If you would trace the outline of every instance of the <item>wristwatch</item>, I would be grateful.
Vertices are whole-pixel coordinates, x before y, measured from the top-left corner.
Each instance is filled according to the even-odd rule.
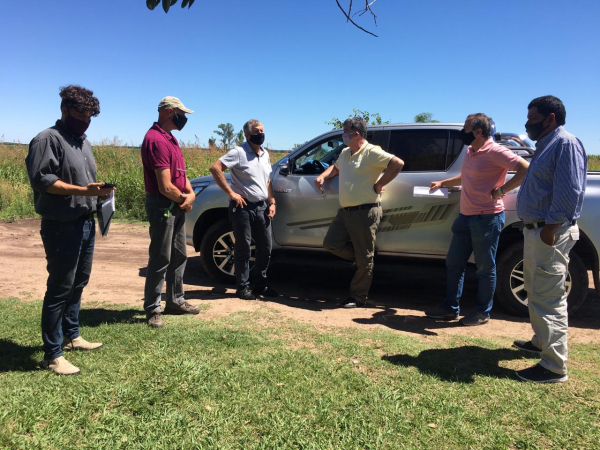
[[[504,193],[501,186],[497,188],[498,192],[502,195],[504,195]]]
[[[268,206],[275,205],[277,204],[274,202],[270,202],[269,201]]]

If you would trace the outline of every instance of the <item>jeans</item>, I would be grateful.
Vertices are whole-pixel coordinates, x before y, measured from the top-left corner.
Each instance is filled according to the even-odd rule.
[[[229,219],[232,226],[235,239],[234,250],[234,261],[237,290],[239,291],[250,286],[249,275],[249,264],[251,257],[252,238],[255,244],[255,263],[253,271],[253,279],[254,287],[258,289],[266,287],[268,283],[267,272],[270,260],[272,247],[271,234],[271,219],[266,216],[268,207],[267,202],[248,202],[243,208],[236,206],[234,202],[229,203]]]
[[[163,284],[166,279],[166,305],[181,305],[185,302],[184,295],[183,278],[187,260],[185,230],[185,213],[179,206],[160,194],[148,194],[146,197],[145,208],[150,225],[149,232],[150,237],[149,256],[144,293],[144,308],[147,314],[160,313],[161,309],[160,303]]]
[[[48,275],[47,286],[42,309],[41,323],[44,355],[45,360],[54,359],[62,355],[62,343],[64,337],[73,339],[79,336],[79,315],[82,292],[84,288],[88,283],[91,273],[95,239],[95,222],[92,216],[67,222],[60,222],[42,218],[40,231],[46,255]]]
[[[344,259],[355,261],[357,269],[351,282],[350,291],[350,297],[365,304],[368,299],[368,293],[373,280],[374,254],[377,230],[382,216],[382,206],[375,206],[368,209],[350,211],[340,208],[335,218],[331,223],[323,243],[326,250]]]
[[[504,211],[496,214],[485,214],[468,216],[460,214],[454,222],[452,227],[453,237],[446,259],[447,273],[447,284],[446,295],[443,301],[443,307],[449,312],[460,314],[459,300],[462,296],[465,270],[469,257],[474,253],[476,268],[476,272],[479,282],[475,310],[488,317],[493,305],[493,298],[496,285],[496,267],[495,260],[499,237],[505,222],[505,216]]]
[[[557,229],[555,233],[555,246],[549,246],[540,239],[541,228],[531,230],[524,227],[524,260],[523,264],[525,289],[528,294],[528,304],[531,323],[534,333],[531,343],[542,350],[540,365],[550,371],[559,374],[566,374],[568,354],[567,335],[568,329],[567,296],[565,286],[565,282],[569,261],[569,253],[579,239],[580,232],[577,225],[566,224]]]

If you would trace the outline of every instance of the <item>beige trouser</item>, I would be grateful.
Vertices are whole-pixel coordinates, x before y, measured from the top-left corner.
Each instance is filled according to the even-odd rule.
[[[532,341],[534,345],[542,350],[540,365],[550,371],[559,374],[567,374],[566,362],[568,357],[567,336],[568,325],[567,298],[565,283],[569,260],[569,253],[579,238],[579,226],[567,224],[560,227],[555,234],[555,246],[549,246],[542,241],[540,237],[541,228],[531,230],[524,227],[524,282],[528,297],[530,319],[534,334]]]
[[[350,211],[340,208],[336,216],[330,225],[323,244],[326,250],[345,259],[355,261],[357,269],[350,286],[350,296],[357,301],[366,303],[373,276],[373,262],[377,230],[382,216],[382,206],[375,206],[369,209]]]

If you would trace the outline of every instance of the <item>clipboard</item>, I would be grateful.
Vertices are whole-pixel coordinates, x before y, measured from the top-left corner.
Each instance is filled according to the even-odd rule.
[[[97,209],[98,222],[101,234],[104,238],[107,236],[110,226],[111,220],[114,214],[115,210],[115,204],[114,191],[112,191],[108,197],[98,204]]]

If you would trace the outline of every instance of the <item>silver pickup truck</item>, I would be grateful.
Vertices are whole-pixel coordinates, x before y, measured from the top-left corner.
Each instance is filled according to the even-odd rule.
[[[414,186],[429,186],[430,181],[445,179],[459,174],[466,148],[458,137],[463,124],[453,123],[405,124],[371,126],[368,132],[368,141],[401,158],[405,163],[403,170],[387,187],[382,199],[383,214],[376,242],[376,255],[390,257],[444,259],[452,237],[451,226],[459,211],[460,189],[451,189],[447,198],[414,197]],[[313,180],[336,160],[344,146],[341,130],[334,130],[311,140],[273,165],[272,182],[278,207],[273,224],[273,251],[285,250],[288,255],[298,251],[323,252],[323,239],[338,207],[338,177],[326,181],[323,192],[315,188]],[[227,217],[228,198],[208,175],[190,181],[197,194],[194,208],[185,221],[188,243],[200,252],[204,269],[211,276],[227,281],[234,281],[234,266],[233,233]],[[600,293],[598,249],[600,245],[600,209],[597,204],[600,193],[600,173],[590,173],[582,215],[579,221],[582,237],[572,251],[567,282],[569,311],[573,312],[585,301],[589,285],[588,270],[592,271],[596,291]],[[496,301],[513,314],[524,316],[528,314],[526,293],[524,289],[522,264],[523,250],[522,224],[516,214],[516,190],[505,196],[506,224],[501,234],[497,256],[497,276]],[[519,147],[512,150],[526,157],[533,155],[531,148]]]

